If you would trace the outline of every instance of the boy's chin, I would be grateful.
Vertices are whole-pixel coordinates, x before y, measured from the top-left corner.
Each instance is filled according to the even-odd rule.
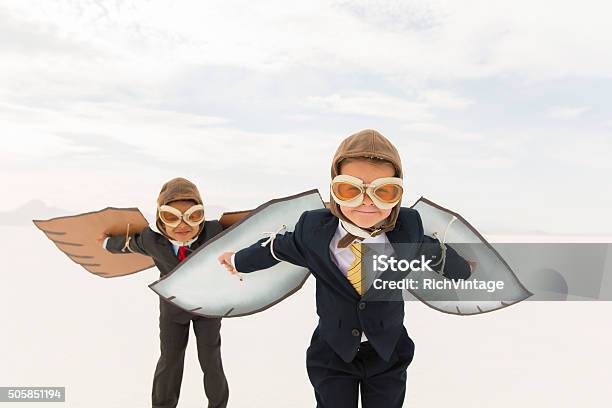
[[[189,241],[195,237],[195,234],[184,235],[170,234],[169,234],[173,241],[185,242]]]
[[[384,219],[385,218],[375,217],[354,216],[348,219],[355,225],[361,228],[365,229],[373,227],[375,225]]]

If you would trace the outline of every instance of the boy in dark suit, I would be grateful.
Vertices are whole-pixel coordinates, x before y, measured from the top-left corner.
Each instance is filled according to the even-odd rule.
[[[190,322],[193,322],[193,328],[197,341],[198,358],[204,374],[204,386],[209,408],[226,408],[228,400],[229,392],[222,364],[220,347],[221,343],[220,333],[221,319],[201,317],[188,312],[160,299],[160,315],[159,319],[161,355],[157,364],[153,380],[152,401],[152,408],[175,408],[178,402],[183,373],[185,349],[188,341]],[[201,196],[196,186],[185,178],[175,178],[164,184],[157,200],[156,226],[160,234],[148,227],[142,232],[125,236],[102,237],[104,247],[109,251],[115,253],[136,252],[152,257],[162,276],[166,275],[198,247],[223,230],[219,221],[205,221]]]
[[[314,390],[318,408],[357,408],[360,387],[362,408],[401,408],[406,388],[407,369],[413,358],[414,344],[403,325],[404,302],[388,300],[370,301],[362,295],[367,288],[361,278],[361,244],[390,244],[404,243],[425,244],[438,243],[435,239],[425,236],[419,213],[413,209],[400,207],[402,192],[402,168],[399,154],[393,145],[379,133],[373,130],[364,130],[345,139],[336,152],[331,169],[331,208],[304,212],[296,224],[293,232],[277,236],[271,244],[273,249],[261,246],[262,240],[236,253],[226,252],[218,259],[232,273],[246,273],[271,267],[279,261],[275,258],[308,268],[316,279],[316,302],[319,321],[306,354],[307,371]],[[448,247],[445,256],[453,265],[446,277],[454,279],[468,278],[471,266]]]

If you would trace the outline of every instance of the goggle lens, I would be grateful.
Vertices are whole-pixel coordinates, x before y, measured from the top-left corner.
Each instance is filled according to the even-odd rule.
[[[346,182],[335,182],[332,187],[334,193],[339,199],[348,201],[354,199],[362,193],[362,190],[356,186],[350,183]]]
[[[200,222],[204,217],[204,211],[202,210],[199,210],[195,211],[188,216],[188,220],[195,223],[196,222]]]
[[[162,220],[163,221],[167,223],[176,223],[179,219],[180,218],[176,215],[168,211],[160,211],[160,217]]]
[[[401,198],[403,191],[400,185],[394,184],[385,184],[378,187],[374,190],[374,194],[378,197],[377,198],[386,203],[392,203],[397,201]]]

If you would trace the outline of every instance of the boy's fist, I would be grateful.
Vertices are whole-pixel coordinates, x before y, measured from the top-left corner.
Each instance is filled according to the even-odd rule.
[[[223,254],[218,257],[218,259],[219,263],[225,267],[229,272],[233,274],[237,274],[237,272],[233,266],[231,262],[231,259],[234,254],[234,252],[224,252]]]

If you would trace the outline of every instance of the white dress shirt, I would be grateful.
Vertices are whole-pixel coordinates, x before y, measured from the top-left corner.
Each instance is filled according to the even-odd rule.
[[[355,254],[350,250],[350,245],[344,248],[338,248],[337,243],[348,233],[338,222],[338,226],[330,243],[329,248],[332,260],[343,274],[346,276],[350,267],[355,259]],[[390,243],[387,238],[384,232],[374,237],[366,238],[359,242],[366,244],[385,244],[385,249],[392,248]],[[361,342],[367,341],[367,337],[362,330]],[[364,287],[364,291],[368,288]]]

